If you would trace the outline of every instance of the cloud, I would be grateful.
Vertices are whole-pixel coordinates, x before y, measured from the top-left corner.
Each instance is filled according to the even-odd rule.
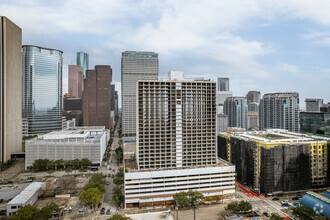
[[[330,46],[330,32],[314,32],[310,33],[301,35],[302,38],[308,40],[309,40],[318,45],[323,46]]]

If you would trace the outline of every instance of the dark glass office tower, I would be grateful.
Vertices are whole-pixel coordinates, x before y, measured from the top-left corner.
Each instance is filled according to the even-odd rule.
[[[85,80],[86,76],[86,71],[88,70],[89,66],[89,55],[87,53],[83,52],[77,52],[77,65],[83,68],[83,77]]]

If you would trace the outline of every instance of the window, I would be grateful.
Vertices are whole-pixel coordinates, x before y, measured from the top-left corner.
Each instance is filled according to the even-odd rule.
[[[17,206],[11,206],[11,209],[17,209]]]

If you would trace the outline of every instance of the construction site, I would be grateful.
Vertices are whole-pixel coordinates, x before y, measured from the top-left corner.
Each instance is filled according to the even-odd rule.
[[[328,175],[329,177],[328,162],[329,155],[328,146],[330,142],[330,138],[309,135],[290,132],[279,129],[270,129],[265,131],[255,131],[241,132],[221,133],[218,137],[218,156],[236,165],[237,179],[238,181],[260,193],[270,193],[296,191],[329,186]]]

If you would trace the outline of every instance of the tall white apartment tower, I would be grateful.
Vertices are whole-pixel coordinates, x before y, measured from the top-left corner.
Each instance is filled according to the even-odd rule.
[[[162,80],[139,80],[136,92],[138,96],[137,99],[137,139],[138,165],[139,169],[175,168],[201,166],[215,165],[217,156],[216,147],[216,83],[211,81],[203,80],[196,81],[189,79],[184,79],[177,80],[170,77],[168,81]]]
[[[158,80],[159,68],[158,54],[153,52],[144,52],[130,51],[126,51],[122,53],[121,65],[121,69],[122,109],[122,132],[123,136],[136,136],[136,86],[138,80]]]

